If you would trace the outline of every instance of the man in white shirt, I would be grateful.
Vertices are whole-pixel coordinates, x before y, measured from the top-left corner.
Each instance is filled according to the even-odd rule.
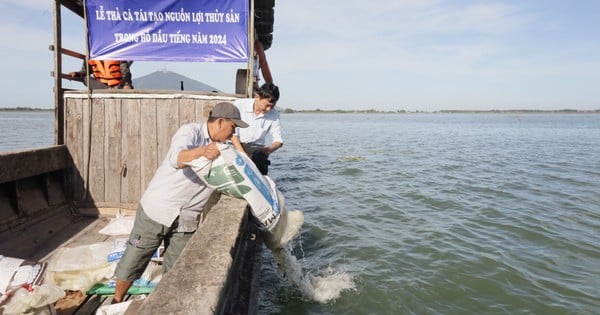
[[[270,162],[268,158],[270,154],[280,148],[283,144],[282,131],[279,112],[274,108],[280,96],[278,87],[272,83],[264,83],[255,93],[254,98],[242,99],[237,100],[233,103],[239,109],[242,120],[248,123],[250,127],[242,129],[238,128],[236,131],[237,134],[232,137],[232,141],[235,147],[239,150],[243,150],[249,155],[263,175],[267,175]],[[266,143],[270,140],[269,144]]]
[[[244,128],[249,125],[241,120],[239,110],[232,103],[222,102],[215,105],[206,123],[192,123],[181,126],[173,136],[167,156],[157,170],[142,197],[136,215],[135,222],[124,253],[115,270],[116,284],[114,302],[121,302],[134,281],[140,278],[157,248],[164,241],[165,249],[163,261],[165,272],[169,270],[197,228],[205,205],[213,192],[186,163],[203,156],[211,160],[215,159],[221,154],[215,142],[225,142],[231,139],[236,127]]]

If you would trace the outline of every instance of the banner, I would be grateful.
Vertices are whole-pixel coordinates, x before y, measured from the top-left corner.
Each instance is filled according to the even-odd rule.
[[[233,62],[246,62],[248,58],[248,32],[249,0],[163,0],[159,1],[137,0],[86,0],[87,23],[89,31],[90,59],[111,60],[159,61]]]

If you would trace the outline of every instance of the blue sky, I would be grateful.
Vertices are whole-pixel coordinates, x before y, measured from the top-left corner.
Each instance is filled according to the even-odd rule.
[[[593,0],[463,1],[420,0],[370,1],[288,1],[277,0],[275,10],[274,44],[266,53],[275,82],[281,89],[280,107],[297,109],[361,109],[427,111],[450,109],[600,109],[600,1]],[[0,52],[6,71],[0,89],[2,96],[0,107],[27,106],[53,108],[52,52],[47,49],[52,42],[52,0],[1,0],[0,5]],[[198,64],[163,62],[135,62],[132,68],[134,78],[165,68],[229,92],[235,89],[235,69],[245,66],[238,64]],[[84,52],[83,22],[64,8],[63,22],[65,31],[63,38],[65,48]],[[67,57],[63,60],[65,69],[79,70],[81,61]],[[66,87],[81,88],[80,84],[65,82]]]

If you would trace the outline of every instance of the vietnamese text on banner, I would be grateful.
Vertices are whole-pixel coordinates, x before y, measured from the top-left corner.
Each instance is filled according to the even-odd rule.
[[[248,58],[248,32],[249,0],[164,0],[158,1],[136,0],[86,0],[87,23],[89,31],[90,59],[115,60],[226,62],[246,62]]]

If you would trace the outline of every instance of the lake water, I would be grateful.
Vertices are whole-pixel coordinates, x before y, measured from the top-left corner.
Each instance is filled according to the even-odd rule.
[[[305,220],[300,240],[295,243],[294,252],[305,271],[312,275],[351,275],[355,289],[343,291],[339,298],[324,304],[305,299],[294,285],[282,280],[273,260],[265,259],[261,299],[261,314],[600,314],[600,115],[400,114],[293,114],[283,116],[286,145],[272,156],[270,174],[285,194],[287,208],[304,210]]]
[[[293,242],[293,253],[306,279],[326,279],[332,298],[323,303],[306,296],[300,288],[281,273],[269,251],[264,253],[260,299],[260,314],[600,314],[600,114],[538,115],[470,114],[287,114],[282,116],[286,145],[272,156],[270,174],[286,197],[287,208],[303,210],[305,220],[300,237]],[[0,112],[0,151],[53,143],[53,113],[14,113]]]
[[[17,112],[7,111],[0,111],[0,152],[5,151],[10,151],[50,145],[54,144],[54,111],[48,111]]]

